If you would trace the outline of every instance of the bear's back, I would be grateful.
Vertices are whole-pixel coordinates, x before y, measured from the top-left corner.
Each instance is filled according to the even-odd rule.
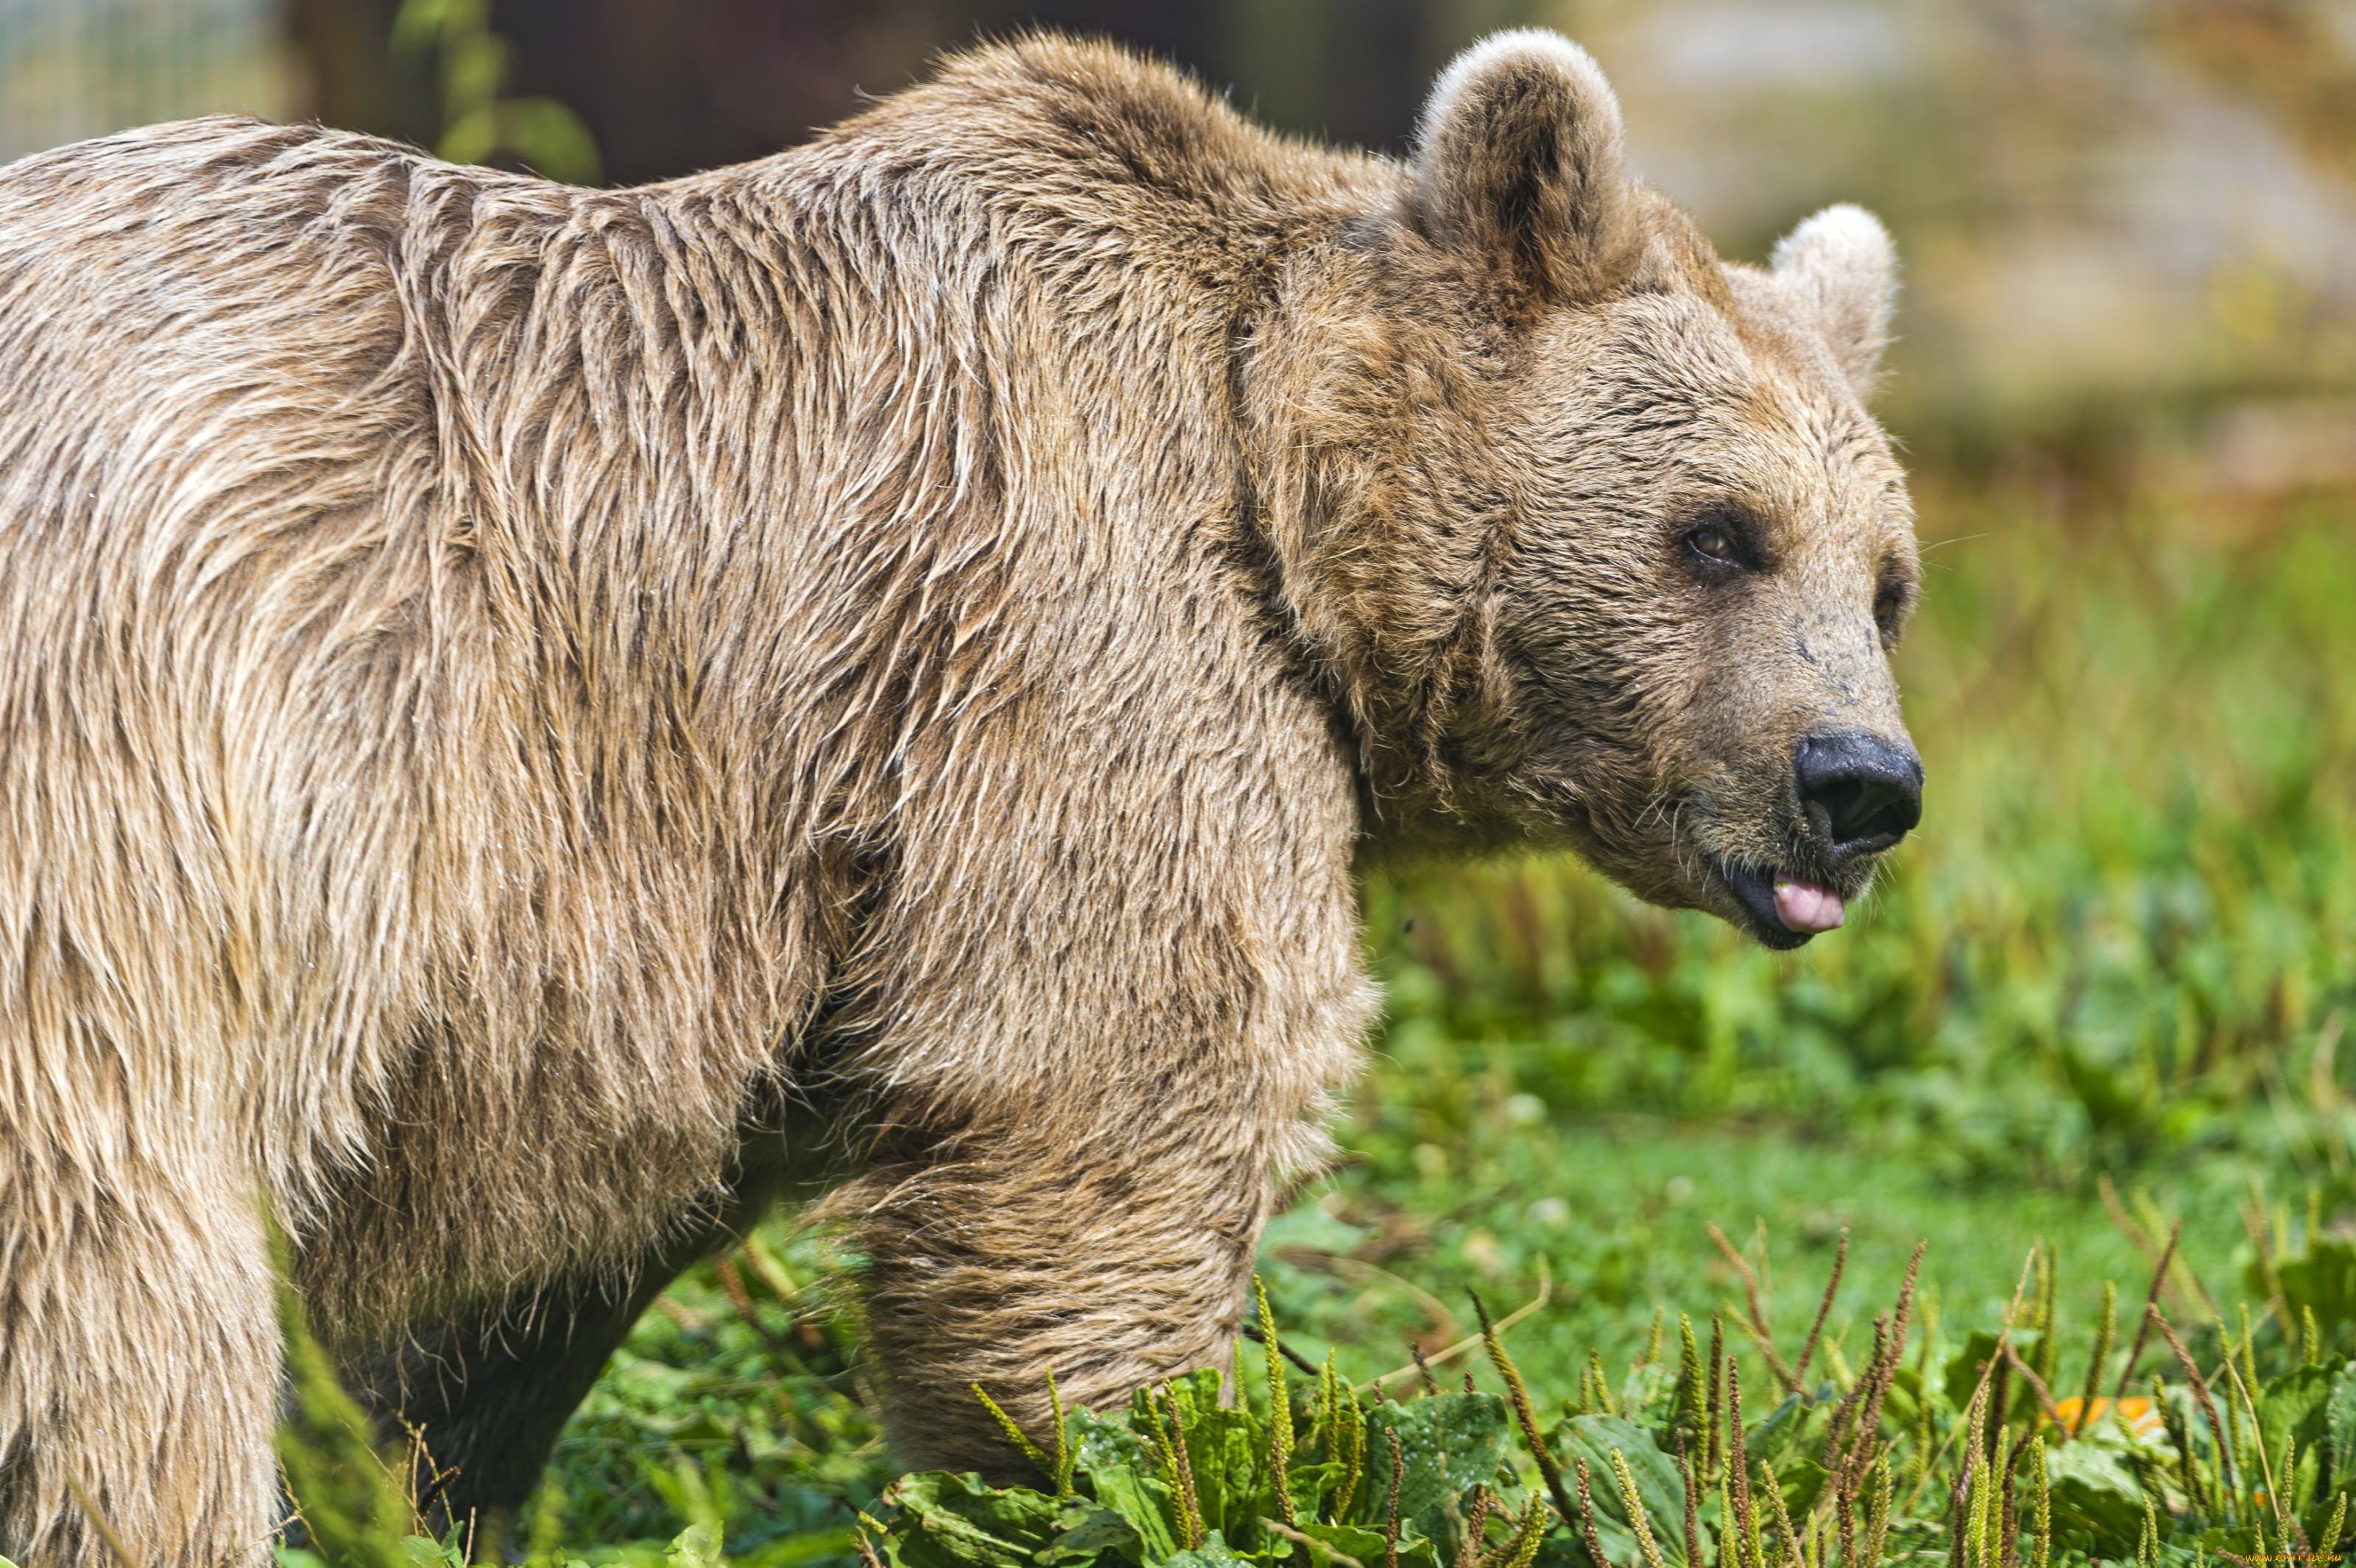
[[[233,859],[320,837],[321,802],[376,814],[375,838],[422,843],[466,825],[483,842],[448,845],[454,887],[499,879],[498,818],[604,822],[683,796],[645,776],[677,753],[725,801],[714,845],[783,830],[813,812],[897,810],[906,776],[989,757],[1005,735],[1054,732],[1157,770],[1135,715],[1209,753],[1228,746],[1239,713],[1270,703],[1312,749],[1330,740],[1265,613],[1235,494],[1231,359],[1279,240],[1362,215],[1397,170],[1268,138],[1175,74],[1106,48],[1044,39],[983,52],[792,154],[637,191],[588,191],[434,161],[410,148],[340,133],[220,119],[157,127],[37,156],[0,172],[0,784],[58,799],[57,813],[153,810],[131,843],[181,855],[189,817]],[[142,859],[122,880],[201,875]],[[585,763],[568,749],[585,735],[611,753]]]

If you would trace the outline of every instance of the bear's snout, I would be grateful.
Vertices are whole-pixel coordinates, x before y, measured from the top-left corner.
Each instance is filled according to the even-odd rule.
[[[1794,772],[1797,793],[1811,837],[1828,865],[1837,866],[1890,848],[1920,822],[1923,770],[1912,746],[1858,731],[1805,737],[1795,749]]]

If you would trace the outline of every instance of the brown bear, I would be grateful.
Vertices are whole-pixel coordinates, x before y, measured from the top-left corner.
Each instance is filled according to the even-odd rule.
[[[1617,105],[1590,59],[1552,34],[1512,33],[1472,49],[1437,84],[1408,164],[1270,136],[1173,71],[1108,48],[1043,37],[974,52],[798,151],[641,190],[571,189],[327,130],[215,119],[135,132],[21,160],[0,178],[0,1552],[40,1568],[103,1560],[76,1486],[148,1568],[265,1560],[277,1503],[270,1435],[282,1378],[264,1210],[294,1238],[301,1293],[362,1389],[422,1425],[464,1509],[515,1503],[630,1315],[699,1250],[775,1195],[828,1189],[866,1257],[862,1301],[908,1462],[1001,1465],[971,1380],[1033,1418],[1045,1372],[1087,1402],[1223,1353],[1276,1184],[1319,1165],[1323,1122],[1377,1004],[1362,961],[1353,870],[1383,857],[1568,846],[1650,900],[1712,910],[1777,947],[1834,925],[1920,807],[1887,655],[1916,590],[1906,490],[1864,400],[1885,335],[1892,257],[1872,219],[1837,208],[1802,225],[1766,269],[1724,265],[1681,213],[1623,175]]]

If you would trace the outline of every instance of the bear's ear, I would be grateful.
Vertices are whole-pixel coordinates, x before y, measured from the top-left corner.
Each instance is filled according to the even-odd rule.
[[[1481,258],[1520,287],[1558,303],[1593,297],[1622,281],[1633,266],[1631,205],[1623,168],[1622,119],[1616,99],[1598,66],[1582,48],[1549,30],[1524,29],[1497,34],[1461,54],[1439,80],[1419,122],[1413,202],[1422,232],[1437,245]]]
[[[1896,259],[1890,237],[1878,219],[1858,206],[1844,204],[1829,208],[1804,220],[1775,247],[1772,272],[1818,330],[1849,383],[1862,397],[1871,391],[1881,355],[1887,345],[1896,291]]]

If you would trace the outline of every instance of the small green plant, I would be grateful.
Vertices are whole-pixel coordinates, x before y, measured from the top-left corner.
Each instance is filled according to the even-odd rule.
[[[454,1531],[447,1541],[434,1540],[421,1516],[412,1488],[414,1475],[398,1458],[380,1451],[373,1424],[337,1378],[331,1359],[311,1332],[295,1287],[284,1239],[273,1225],[272,1240],[278,1268],[279,1315],[288,1378],[287,1414],[277,1435],[277,1450],[288,1496],[294,1506],[294,1544],[280,1544],[276,1553],[281,1568],[465,1568],[467,1559],[463,1531]]]
[[[1178,1568],[1284,1560],[1440,1568],[1459,1563],[1497,1568],[1533,1561],[1541,1530],[1542,1504],[1525,1494],[1505,1457],[1514,1420],[1505,1399],[1485,1392],[1440,1393],[1406,1403],[1367,1397],[1327,1364],[1306,1389],[1291,1389],[1280,1353],[1268,1356],[1266,1376],[1246,1390],[1246,1362],[1239,1352],[1233,1384],[1208,1370],[1136,1392],[1127,1409],[1108,1415],[1054,1404],[1054,1447],[1025,1435],[982,1390],[980,1397],[1038,1469],[1044,1487],[989,1487],[979,1476],[936,1472],[903,1477],[882,1500],[886,1521],[869,1519],[870,1550],[902,1568],[994,1563],[1135,1563]]]
[[[1258,1327],[1265,1375],[1203,1371],[1142,1391],[1111,1415],[1055,1406],[1050,1442],[1024,1434],[984,1391],[976,1390],[1040,1472],[1040,1486],[990,1486],[980,1476],[934,1472],[902,1477],[862,1520],[870,1559],[906,1568],[1025,1563],[1185,1568],[1222,1563],[1411,1564],[1425,1568],[1869,1568],[1933,1553],[1961,1568],[2334,1559],[2356,1484],[2356,1362],[2322,1349],[2323,1328],[2309,1307],[2294,1334],[2269,1328],[2275,1308],[2179,1328],[2162,1303],[2212,1299],[2184,1269],[2169,1237],[2123,1353],[2105,1328],[2118,1295],[2106,1284],[2080,1392],[2057,1397],[2063,1370],[2060,1271],[2043,1248],[2032,1252],[2000,1326],[1944,1352],[1915,1314],[1920,1247],[1861,1363],[1808,1379],[1846,1254],[1837,1255],[1816,1319],[1795,1357],[1781,1354],[1743,1263],[1748,1308],[1736,1317],[1766,1377],[1751,1391],[1719,1317],[1707,1342],[1680,1317],[1671,1376],[1657,1332],[1614,1396],[1599,1360],[1549,1418],[1475,1299],[1499,1392],[1442,1391],[1427,1372],[1420,1395],[1392,1401],[1376,1382],[1353,1386],[1328,1360],[1306,1389],[1293,1386],[1263,1296]],[[2313,1232],[2276,1239],[2276,1270],[2311,1264],[2342,1243]]]
[[[602,166],[593,135],[573,111],[552,97],[506,97],[510,64],[509,46],[490,27],[489,0],[403,0],[395,18],[392,39],[396,51],[438,54],[444,129],[434,151],[444,159],[460,164],[480,164],[509,155],[552,179],[573,184],[596,184]]]

